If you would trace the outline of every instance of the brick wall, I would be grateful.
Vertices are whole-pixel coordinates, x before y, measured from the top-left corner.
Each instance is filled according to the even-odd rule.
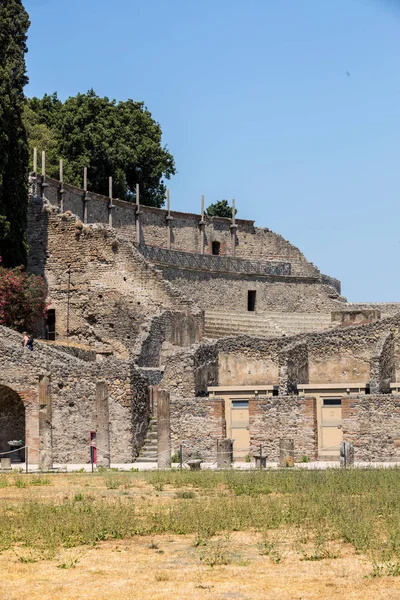
[[[343,438],[354,445],[355,461],[400,461],[400,395],[383,394],[377,395],[346,396],[342,398],[342,416]]]
[[[181,442],[183,445],[183,455],[185,460],[198,453],[205,460],[216,461],[216,440],[226,438],[226,427],[224,405],[224,401],[219,398],[203,398],[201,397],[179,398],[174,397],[170,402],[171,428],[171,438],[173,450],[178,451]]]
[[[235,219],[238,226],[235,253],[239,257],[265,261],[268,257],[276,257],[288,260],[292,259],[307,263],[301,251],[280,235],[266,228],[258,228],[254,226],[254,221]],[[189,252],[200,252],[200,214],[186,213],[171,210],[172,222],[172,235],[171,240],[172,248]],[[150,245],[166,247],[167,241],[166,210],[141,206],[140,226],[141,232],[141,242]],[[212,241],[218,241],[221,245],[221,253],[231,254],[231,219],[205,216],[205,253],[212,254]],[[136,236],[135,204],[114,199],[113,226],[123,231],[133,241]],[[88,212],[88,223],[108,223],[108,198],[89,191]],[[64,183],[64,210],[70,210],[83,220],[83,190]],[[49,186],[46,190],[46,196],[53,205],[59,205],[58,181],[46,177]]]
[[[263,454],[268,460],[274,462],[279,460],[279,439],[294,439],[295,459],[297,460],[306,455],[311,460],[316,459],[318,450],[317,439],[316,399],[308,396],[273,396],[253,399],[249,400],[249,424],[251,452],[258,455],[261,442]]]

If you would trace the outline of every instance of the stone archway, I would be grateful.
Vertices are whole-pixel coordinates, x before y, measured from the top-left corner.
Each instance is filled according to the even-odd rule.
[[[8,443],[11,440],[22,440],[25,446],[25,432],[26,428],[25,417],[25,406],[19,394],[12,389],[4,385],[0,385],[0,452],[6,452],[10,450]]]

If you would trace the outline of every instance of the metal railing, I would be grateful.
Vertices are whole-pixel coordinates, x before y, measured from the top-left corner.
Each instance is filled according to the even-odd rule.
[[[228,256],[224,256],[204,255],[167,249],[143,244],[134,244],[138,251],[147,259],[155,263],[168,265],[172,265],[183,268],[222,272],[243,273],[260,275],[285,276],[291,276],[291,263],[285,262],[261,262]]]

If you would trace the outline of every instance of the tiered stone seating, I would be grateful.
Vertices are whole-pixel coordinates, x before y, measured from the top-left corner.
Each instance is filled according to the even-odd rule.
[[[214,339],[222,337],[228,337],[236,335],[245,335],[267,337],[278,337],[282,335],[295,335],[301,333],[324,330],[329,328],[331,324],[331,318],[330,313],[320,313],[316,314],[306,313],[278,313],[274,312],[259,314],[250,312],[242,313],[237,313],[213,310],[209,310],[205,312],[205,336]]]

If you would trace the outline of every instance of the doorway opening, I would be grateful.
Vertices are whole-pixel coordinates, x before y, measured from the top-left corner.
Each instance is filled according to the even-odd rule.
[[[25,462],[25,452],[23,448],[25,445],[25,407],[21,398],[17,392],[6,386],[0,385],[0,452],[13,452],[7,456],[11,457],[11,462]]]
[[[212,254],[215,255],[220,255],[220,246],[221,246],[220,242],[216,241],[213,241],[212,244]]]
[[[255,311],[256,303],[256,291],[252,290],[251,290],[249,291],[248,292],[248,311],[252,311],[253,312]]]
[[[56,322],[55,309],[49,309],[48,311],[47,309],[46,322],[46,340],[53,341],[55,341],[56,337]]]

